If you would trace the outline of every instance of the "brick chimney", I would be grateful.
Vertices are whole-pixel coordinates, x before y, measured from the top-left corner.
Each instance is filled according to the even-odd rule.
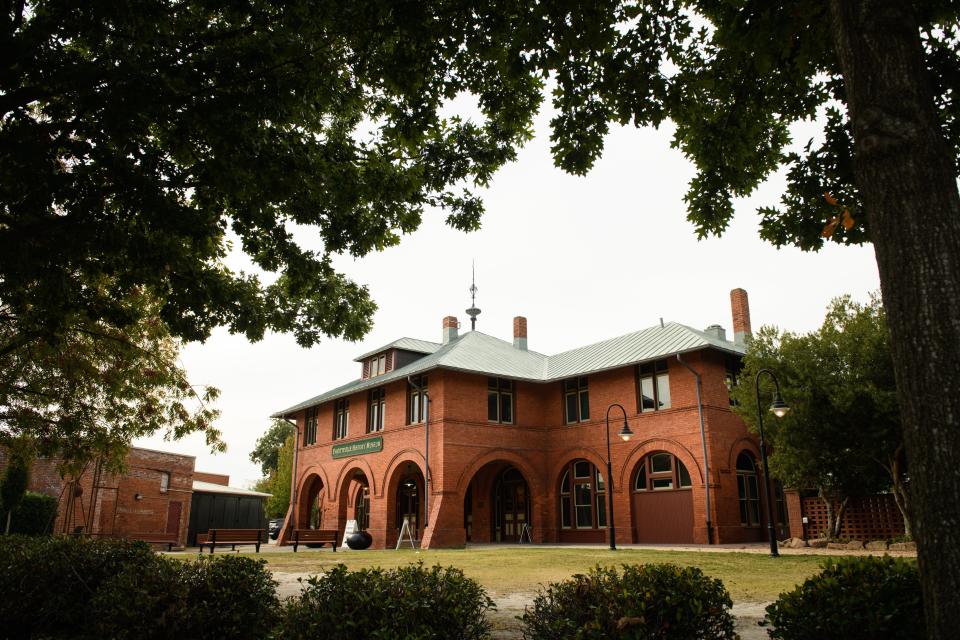
[[[746,291],[742,288],[732,289],[730,294],[734,337],[734,343],[738,345],[744,345],[747,337],[752,336],[750,314],[748,296]]]
[[[458,335],[459,321],[455,316],[448,316],[443,319],[442,339],[442,343],[446,344],[457,339]]]
[[[522,316],[518,316],[513,319],[513,346],[518,349],[526,351],[527,349],[527,319]]]

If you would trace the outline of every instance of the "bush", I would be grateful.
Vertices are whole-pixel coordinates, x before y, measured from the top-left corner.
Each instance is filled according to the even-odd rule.
[[[42,535],[50,533],[57,510],[57,499],[40,493],[26,492],[19,504],[13,511],[11,515],[11,533],[29,535]]]
[[[7,638],[133,638],[140,640],[159,638],[260,638],[268,636],[275,622],[279,606],[274,583],[262,560],[228,556],[183,562],[153,553],[145,543],[113,540],[92,540],[61,537],[35,539],[11,536],[0,541],[0,593],[18,595],[0,599],[0,636]]]
[[[532,609],[528,608],[521,618],[524,628],[523,636],[528,640],[593,639],[621,638],[626,639],[687,639],[692,638],[735,639],[734,620],[729,611],[732,601],[721,581],[706,576],[696,567],[683,568],[669,564],[623,565],[621,574],[615,568],[595,567],[587,575],[577,574],[568,580],[551,584],[535,598]]]
[[[826,566],[821,573],[808,579],[792,591],[781,594],[777,601],[767,607],[766,625],[772,624],[775,628],[768,632],[771,638],[782,640],[853,640],[882,638],[919,639],[926,638],[919,575],[915,564],[886,556],[882,558],[870,557],[846,558]]]
[[[0,593],[6,594],[0,601],[0,627],[8,638],[29,638],[42,637],[61,638],[78,637],[86,627],[90,600],[104,581],[119,573],[129,565],[142,566],[155,556],[146,544],[126,541],[77,539],[66,537],[41,537],[5,536],[0,539]]]
[[[328,640],[352,640],[359,638],[428,640],[433,639],[469,640],[489,637],[490,625],[484,614],[495,606],[480,585],[455,568],[435,566],[428,569],[419,564],[388,570],[378,568],[349,572],[344,565],[338,565],[325,574],[310,577],[299,596],[288,600],[275,637],[293,639],[322,637]]]
[[[279,604],[275,589],[276,585],[263,560],[232,556],[202,557],[195,561],[179,561],[155,555],[147,565],[130,566],[113,578],[103,583],[91,603],[91,615],[96,637],[144,640],[166,638],[182,638],[201,639],[229,638],[240,640],[267,637],[276,623]]]

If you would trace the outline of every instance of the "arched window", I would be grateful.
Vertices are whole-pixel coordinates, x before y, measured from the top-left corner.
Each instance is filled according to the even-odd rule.
[[[575,460],[570,463],[563,472],[560,489],[561,515],[561,527],[565,529],[597,529],[606,527],[605,481],[600,472],[591,462],[584,460]]]
[[[634,491],[685,489],[692,488],[692,482],[688,471],[684,464],[672,454],[664,452],[658,452],[647,455],[643,458],[636,473],[634,487]]]
[[[751,456],[746,452],[742,452],[738,455],[736,467],[741,526],[760,526],[760,502],[756,466]]]
[[[369,487],[365,484],[357,493],[355,503],[355,517],[358,529],[365,532],[369,527],[369,520],[370,500]]]

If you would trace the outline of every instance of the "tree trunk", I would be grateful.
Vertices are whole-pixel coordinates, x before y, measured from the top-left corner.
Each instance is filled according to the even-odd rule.
[[[818,488],[818,496],[824,503],[827,516],[827,521],[826,534],[827,538],[833,537],[834,525],[835,521],[833,507],[833,501],[832,496],[828,495],[822,488]]]
[[[903,460],[903,446],[901,445],[888,462],[887,470],[891,477],[893,495],[904,522],[904,535],[908,538],[913,538],[911,524],[912,516],[910,505],[908,490],[904,483]]]
[[[928,634],[930,638],[953,638],[960,623],[960,472],[960,366],[960,213],[960,199],[952,153],[942,136],[912,4],[901,0],[831,0],[831,29],[843,76],[854,141],[854,168],[877,257],[884,303],[892,340],[894,365],[911,477],[910,488]]]
[[[831,537],[835,539],[840,538],[840,533],[842,529],[843,516],[844,516],[849,501],[849,497],[844,497],[841,502],[835,518],[834,527],[831,533]]]

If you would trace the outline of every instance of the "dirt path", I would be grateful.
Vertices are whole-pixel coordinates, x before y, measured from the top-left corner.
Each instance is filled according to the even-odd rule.
[[[521,626],[518,617],[522,615],[526,607],[531,604],[535,595],[534,593],[517,592],[506,594],[490,594],[498,609],[492,614],[493,633],[492,637],[496,640],[513,640],[521,637]],[[743,640],[766,640],[767,633],[756,623],[764,617],[764,610],[768,603],[735,603],[731,611],[737,619],[736,629]],[[308,577],[308,573],[273,572],[274,577],[279,583],[278,592],[282,599],[299,593],[301,585],[298,579]]]

